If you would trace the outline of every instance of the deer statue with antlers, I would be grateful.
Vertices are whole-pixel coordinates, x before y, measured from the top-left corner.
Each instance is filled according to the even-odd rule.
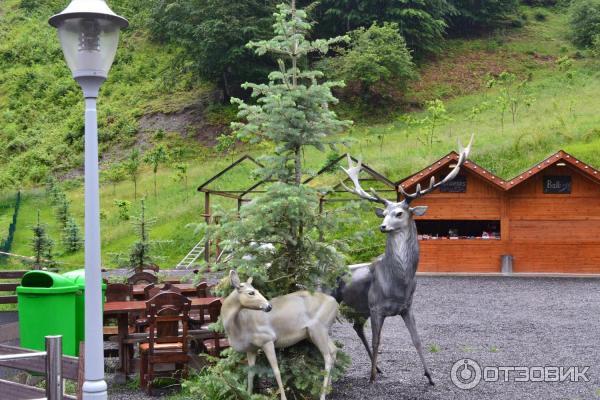
[[[364,345],[372,363],[370,381],[374,383],[378,370],[377,363],[381,332],[385,318],[400,315],[404,321],[424,368],[424,374],[431,385],[435,385],[425,360],[412,309],[412,300],[416,285],[416,272],[419,261],[419,246],[414,216],[423,216],[427,210],[426,206],[410,207],[411,202],[433,191],[440,186],[454,179],[469,155],[473,139],[473,135],[468,146],[464,149],[459,141],[460,156],[456,166],[442,181],[436,182],[433,176],[429,185],[424,191],[418,184],[415,192],[410,194],[405,192],[401,185],[398,188],[404,199],[398,203],[381,198],[372,188],[369,193],[362,189],[359,180],[359,175],[362,166],[359,160],[357,165],[353,165],[350,156],[348,156],[349,169],[342,168],[354,184],[354,189],[349,188],[342,182],[343,187],[348,191],[366,200],[384,205],[384,209],[376,208],[376,215],[384,219],[379,230],[387,235],[385,253],[369,265],[353,268],[351,281],[347,284],[342,283],[335,294],[336,298],[352,308],[363,320],[355,321],[353,327]],[[367,342],[364,332],[364,323],[369,316],[371,320],[372,336],[372,350]]]

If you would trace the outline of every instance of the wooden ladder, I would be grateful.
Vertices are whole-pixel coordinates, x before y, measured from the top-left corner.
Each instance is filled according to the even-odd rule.
[[[177,264],[176,269],[189,269],[198,258],[205,252],[205,247],[206,241],[203,237],[203,239],[199,241],[183,259]]]

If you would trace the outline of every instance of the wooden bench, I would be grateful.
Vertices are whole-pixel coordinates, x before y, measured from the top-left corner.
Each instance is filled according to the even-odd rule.
[[[0,292],[11,292],[11,295],[0,295],[0,304],[17,304],[17,297],[15,293],[17,287],[20,283],[14,280],[20,280],[27,271],[0,271]],[[11,280],[11,282],[4,282],[7,280]]]

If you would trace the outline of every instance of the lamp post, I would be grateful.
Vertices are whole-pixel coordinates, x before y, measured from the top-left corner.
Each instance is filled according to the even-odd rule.
[[[84,400],[107,399],[107,387],[104,377],[102,295],[101,261],[98,157],[98,146],[96,101],[100,87],[107,77],[116,53],[120,29],[128,27],[128,21],[114,13],[103,0],[73,0],[65,10],[49,19],[49,24],[57,29],[66,61],[75,79],[82,88],[85,99],[85,258],[85,379],[83,386],[83,396]]]

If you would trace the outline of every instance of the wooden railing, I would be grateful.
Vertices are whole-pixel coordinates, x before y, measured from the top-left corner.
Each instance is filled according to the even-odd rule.
[[[45,398],[49,400],[62,400],[66,399],[73,400],[81,399],[82,368],[83,362],[76,357],[62,356],[62,342],[60,336],[47,336],[46,341],[46,351],[41,352],[10,346],[0,345],[0,366],[44,375],[46,382],[45,389],[26,385],[6,380],[0,379],[0,400],[28,400]],[[63,378],[78,382],[78,392],[77,396],[63,394]]]
[[[15,281],[20,280],[27,271],[0,271],[0,292],[10,292],[15,293],[16,288],[20,283]],[[17,304],[17,297],[15,294],[9,295],[4,295],[0,294],[0,304]],[[3,282],[8,280],[12,280],[12,282]]]

